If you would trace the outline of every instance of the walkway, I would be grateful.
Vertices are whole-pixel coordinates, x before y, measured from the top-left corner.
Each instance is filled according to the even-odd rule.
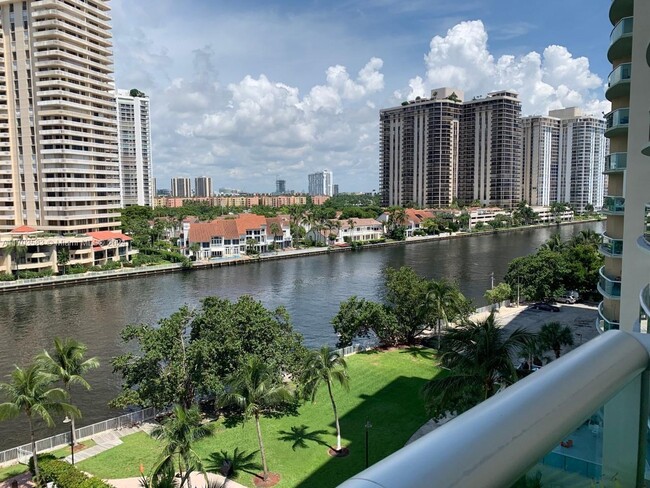
[[[129,478],[125,479],[105,480],[115,488],[141,488],[140,482],[140,478]],[[193,488],[206,488],[205,477],[199,473],[193,473],[191,476],[191,484]],[[208,473],[207,475],[209,483],[220,483],[216,486],[221,486],[224,481],[224,477],[214,473]],[[224,488],[246,488],[245,486],[229,479]]]

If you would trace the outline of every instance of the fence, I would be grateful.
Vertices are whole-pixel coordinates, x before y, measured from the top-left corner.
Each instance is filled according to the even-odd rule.
[[[155,417],[158,412],[155,408],[151,407],[145,409],[130,413],[80,428],[75,430],[75,435],[76,439],[82,439],[108,431],[131,427],[138,424]],[[31,444],[26,444],[0,452],[0,467],[4,464],[13,462],[17,460],[21,462],[26,462],[31,455]],[[66,446],[70,444],[70,431],[36,441],[36,449],[38,453]]]

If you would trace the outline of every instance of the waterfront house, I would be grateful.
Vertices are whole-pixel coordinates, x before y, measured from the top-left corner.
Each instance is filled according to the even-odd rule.
[[[353,225],[349,225],[348,220],[330,220],[328,225],[323,228],[312,228],[307,232],[306,237],[317,243],[336,245],[340,245],[346,242],[366,242],[384,238],[384,232],[382,223],[375,219],[361,218],[352,218]],[[329,239],[331,235],[334,239]]]
[[[131,261],[133,255],[139,252],[132,248],[132,238],[118,231],[98,231],[85,234],[92,238],[93,264],[100,267],[110,261]]]

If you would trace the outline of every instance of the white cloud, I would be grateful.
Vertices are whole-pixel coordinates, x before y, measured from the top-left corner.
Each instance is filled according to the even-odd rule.
[[[478,20],[462,22],[448,30],[446,36],[436,36],[431,39],[429,52],[424,57],[426,72],[424,77],[416,76],[409,81],[408,98],[427,95],[430,89],[443,86],[455,87],[464,91],[466,98],[500,89],[513,89],[519,92],[525,114],[544,114],[550,109],[579,105],[587,110],[604,109],[609,105],[603,99],[603,80],[590,70],[589,61],[584,57],[574,57],[564,46],[550,45],[540,54],[534,51],[521,56],[505,54],[497,58],[490,52],[488,45],[488,34],[482,22]],[[401,99],[402,91],[396,91],[396,97]]]

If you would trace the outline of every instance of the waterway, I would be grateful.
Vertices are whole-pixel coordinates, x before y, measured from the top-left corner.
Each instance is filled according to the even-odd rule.
[[[352,295],[379,300],[383,293],[382,272],[385,267],[411,266],[427,278],[446,278],[458,283],[463,293],[480,306],[484,304],[483,294],[490,285],[490,275],[494,272],[495,284],[501,280],[512,258],[532,253],[558,228],[548,227],[448,240],[430,241],[409,245],[298,258],[237,266],[87,284],[78,286],[0,294],[0,379],[10,373],[14,364],[25,365],[38,352],[51,346],[54,337],[73,337],[88,345],[89,354],[100,359],[101,367],[88,375],[93,391],[74,390],[75,400],[85,416],[77,425],[86,425],[122,413],[108,408],[107,403],[119,390],[120,378],[111,373],[110,359],[126,350],[119,333],[129,323],[155,323],[184,305],[198,306],[202,297],[214,295],[235,299],[244,294],[250,294],[268,307],[286,306],[295,328],[304,335],[306,344],[313,347],[337,342],[330,323],[341,302]],[[29,441],[23,421],[0,422],[0,450]],[[565,239],[585,229],[603,232],[604,224],[600,222],[561,226],[558,230]],[[61,430],[60,424],[57,429],[38,428],[38,437],[45,437]]]

